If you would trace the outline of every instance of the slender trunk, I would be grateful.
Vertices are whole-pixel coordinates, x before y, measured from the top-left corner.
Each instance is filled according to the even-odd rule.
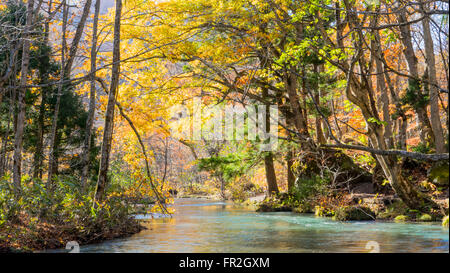
[[[73,64],[74,60],[75,60],[79,42],[80,42],[84,29],[85,24],[90,11],[92,0],[86,0],[86,2],[84,6],[82,15],[78,24],[77,27],[67,58],[67,61],[65,65],[64,71],[64,75],[69,78]]]
[[[316,135],[316,139],[317,143],[322,144],[326,143],[326,142],[323,130],[322,129],[322,124],[321,120],[322,120],[318,114],[315,118]],[[315,97],[316,102],[319,102],[319,95],[316,95],[316,99]]]
[[[293,172],[292,167],[294,162],[293,155],[295,153],[291,150],[290,149],[287,153],[286,159],[287,165],[287,172],[288,190],[289,192],[294,188],[295,184],[295,176]]]
[[[381,95],[379,97],[383,116],[384,126],[384,135],[385,141],[387,145],[390,149],[394,147],[393,134],[392,127],[392,123],[389,112],[389,99],[385,80],[384,73],[384,68],[382,62],[382,57],[383,53],[381,47],[381,41],[379,33],[376,29],[374,35],[375,39],[372,40],[372,52],[375,56],[376,76],[376,84],[378,91]],[[374,23],[376,24],[376,20]]]
[[[268,194],[271,195],[279,192],[277,184],[275,170],[274,171],[273,155],[271,151],[265,153],[264,157],[265,167],[266,179],[268,187]],[[265,123],[265,128],[268,134],[269,132],[270,134],[270,105],[266,104]],[[264,100],[268,97],[268,92],[267,88],[263,88],[262,95]]]
[[[404,119],[403,116],[401,120],[399,120],[400,126],[399,124],[398,140],[397,144],[398,148],[402,150],[406,150],[407,148],[406,144],[407,136],[407,131],[408,121],[406,117]]]
[[[96,69],[97,35],[98,20],[101,0],[96,0],[95,7],[93,27],[92,41],[91,52],[91,68],[90,93],[90,97],[88,114],[88,118],[86,124],[86,132],[83,149],[82,168],[81,183],[83,191],[85,190],[89,171],[89,154],[91,147],[91,140],[93,133],[93,126],[95,111],[96,86],[95,83]]]
[[[112,136],[114,117],[114,110],[116,102],[116,95],[119,83],[120,61],[120,21],[122,6],[122,0],[116,0],[116,10],[114,26],[113,56],[113,61],[111,81],[106,112],[104,130],[101,152],[101,156],[97,186],[95,199],[99,202],[103,201],[105,189],[108,183],[108,179],[107,175],[109,164],[109,160],[112,141]]]
[[[400,25],[400,38],[404,47],[405,47],[403,53],[408,64],[409,73],[414,78],[408,80],[409,84],[409,89],[415,94],[418,99],[422,99],[423,95],[421,89],[419,75],[417,65],[417,57],[415,56],[409,24],[406,24],[407,20],[405,11],[402,9],[398,15],[398,19],[399,23],[404,25]],[[422,142],[427,143],[433,146],[434,137],[432,128],[426,110],[426,104],[422,106],[422,103],[413,103],[413,107],[417,115],[419,121],[420,127],[420,137]]]
[[[47,98],[46,94],[46,90],[42,89],[41,92],[41,103],[39,109],[38,122],[37,135],[37,139],[36,148],[33,161],[33,177],[36,178],[42,178],[43,151],[44,139],[44,123],[45,107]]]
[[[10,103],[9,108],[9,114],[7,122],[6,130],[2,138],[1,150],[0,155],[0,178],[4,176],[7,163],[7,156],[8,150],[7,152],[8,142],[8,138],[10,133],[11,127],[10,129],[12,119],[14,114],[14,106],[13,108],[14,103]],[[12,93],[9,99],[12,100]]]
[[[431,116],[430,120],[434,135],[434,142],[436,149],[436,153],[442,153],[446,152],[442,125],[440,120],[438,99],[439,93],[437,85],[436,72],[435,58],[434,51],[434,45],[431,33],[430,26],[430,20],[427,14],[422,21],[424,39],[425,47],[426,61],[428,73],[428,77],[429,83],[423,83],[429,85],[430,95],[430,108]],[[422,10],[424,14],[428,11],[427,3],[422,5]]]
[[[390,93],[392,101],[396,106],[396,111],[398,115],[400,118],[398,121],[399,125],[398,126],[397,141],[396,145],[399,149],[406,150],[407,128],[408,124],[408,120],[406,115],[403,109],[399,99],[396,93],[392,82],[389,73],[385,70],[387,69],[383,69],[384,73],[384,77]],[[384,59],[384,55],[382,55],[383,61]]]
[[[274,193],[278,193],[279,191],[277,184],[275,171],[274,169],[273,156],[272,152],[267,152],[267,153],[264,157],[265,168],[267,184],[268,186],[268,193],[269,195],[273,195]]]
[[[323,144],[326,142],[324,134],[322,127],[322,118],[318,112],[315,118],[316,138],[316,142],[319,144]],[[316,101],[317,107],[320,107],[320,97],[322,96],[321,91],[319,87],[319,81],[314,84],[315,95],[314,96],[314,100]],[[321,66],[314,65],[314,71],[317,75],[318,73],[323,72],[323,68],[322,64]]]
[[[46,88],[41,88],[41,103],[39,109],[38,122],[37,135],[37,139],[36,148],[33,161],[33,177],[42,179],[43,170],[42,168],[43,164],[44,142],[44,119],[46,108],[47,92]],[[43,44],[47,46],[49,39],[49,23],[50,22],[46,21],[44,31],[44,40]],[[48,14],[52,13],[51,12],[52,4],[52,0],[50,0],[48,6]],[[45,74],[45,78],[41,81],[44,83],[48,83],[48,74]]]
[[[338,122],[334,104],[334,101],[332,97],[330,102],[334,124],[335,125],[338,139],[341,139],[342,137],[342,132]],[[330,136],[332,133],[333,132],[330,132]]]
[[[21,86],[18,90],[18,105],[17,124],[15,130],[14,155],[13,158],[14,161],[13,166],[13,181],[15,190],[17,194],[21,192],[21,164],[22,160],[23,140],[25,121],[25,110],[26,112],[25,97],[27,80],[30,57],[30,34],[32,23],[33,14],[34,0],[29,0],[27,6],[27,10],[25,31],[23,37],[23,47],[22,58],[21,71],[20,84]]]
[[[55,169],[57,169],[56,155],[57,151],[56,140],[57,136],[58,122],[61,98],[63,90],[65,58],[66,38],[66,32],[68,13],[69,8],[65,0],[64,0],[63,5],[63,13],[62,32],[61,55],[61,60],[60,81],[58,87],[55,107],[52,126],[50,136],[49,164],[47,182],[47,189],[51,191],[52,187],[52,181]]]

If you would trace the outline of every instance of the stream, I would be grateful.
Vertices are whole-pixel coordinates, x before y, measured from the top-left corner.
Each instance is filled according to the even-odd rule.
[[[174,206],[176,211],[172,218],[161,218],[153,219],[144,215],[139,215],[138,219],[143,219],[143,224],[147,229],[130,237],[80,247],[80,252],[204,252],[208,253],[225,252],[265,253],[270,252],[369,252],[369,245],[376,245],[380,252],[449,252],[449,229],[443,227],[438,223],[399,223],[375,221],[363,221],[339,222],[326,218],[320,218],[307,214],[299,214],[287,212],[259,213],[234,205],[230,202],[215,201],[200,199],[176,199]]]

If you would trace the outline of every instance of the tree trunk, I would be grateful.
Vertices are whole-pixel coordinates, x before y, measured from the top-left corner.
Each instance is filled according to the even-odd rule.
[[[436,76],[436,71],[434,50],[434,46],[431,33],[430,26],[430,21],[428,15],[425,15],[428,9],[427,4],[422,4],[421,7],[424,15],[424,19],[422,21],[424,40],[425,46],[426,62],[428,70],[428,77],[429,83],[423,83],[429,85],[430,95],[430,99],[431,125],[434,135],[434,141],[436,149],[436,153],[442,153],[446,152],[446,151],[442,126],[440,119],[439,110],[438,98],[439,94]]]
[[[414,49],[412,44],[411,31],[408,23],[407,22],[405,10],[401,10],[398,15],[398,22],[403,25],[400,25],[400,38],[405,48],[404,49],[403,53],[408,64],[409,73],[415,79],[409,79],[409,89],[416,94],[419,99],[423,97],[421,90],[418,70],[417,65],[417,57],[415,56]],[[420,137],[422,142],[427,143],[427,141],[430,145],[434,145],[434,137],[433,132],[428,116],[426,112],[426,105],[412,105],[417,114],[420,126]]]
[[[292,167],[294,162],[293,155],[294,154],[292,150],[289,150],[287,153],[286,159],[287,165],[287,172],[288,190],[289,192],[294,188],[295,184],[295,176],[293,172]]]
[[[14,155],[13,158],[14,161],[13,166],[13,179],[14,187],[16,194],[21,193],[21,164],[22,160],[23,138],[25,122],[25,113],[26,109],[25,100],[26,87],[28,75],[28,71],[30,58],[30,35],[32,24],[33,12],[34,4],[34,0],[29,0],[27,6],[27,10],[25,31],[23,35],[23,46],[21,70],[20,86],[21,86],[18,90],[18,105],[17,124],[15,130]]]
[[[385,141],[387,145],[390,149],[394,147],[394,143],[392,133],[392,123],[389,112],[389,99],[385,80],[384,73],[384,68],[381,60],[383,55],[380,41],[381,41],[380,36],[377,29],[374,34],[375,38],[372,42],[372,51],[375,56],[376,74],[376,83],[377,89],[380,94],[379,98],[382,110],[383,116],[383,121],[385,122],[384,131],[384,135]]]
[[[271,151],[265,153],[264,157],[265,167],[266,179],[268,187],[268,195],[272,195],[279,192],[277,184],[275,170],[274,171],[273,155]],[[270,133],[270,105],[266,103],[265,116],[265,128],[267,133]],[[266,100],[268,96],[268,89],[263,87],[262,92],[262,96],[264,100]]]
[[[0,179],[4,176],[6,168],[7,162],[7,155],[8,151],[7,150],[8,144],[8,140],[11,128],[10,129],[11,123],[11,121],[14,115],[14,103],[10,102],[9,109],[9,114],[7,122],[6,130],[2,138],[1,148],[0,155]],[[13,100],[12,95],[9,99],[10,99],[11,102]]]
[[[66,77],[70,77],[70,74],[77,51],[79,42],[80,42],[83,32],[86,21],[89,14],[92,1],[93,0],[86,0],[86,2],[84,6],[82,15],[79,22],[73,39],[72,42],[64,69],[64,74]]]
[[[44,138],[44,125],[45,107],[47,98],[47,94],[45,88],[41,88],[41,103],[39,109],[38,122],[37,139],[36,148],[33,161],[33,177],[36,178],[42,179],[43,168]],[[44,31],[44,44],[47,45],[49,40],[49,23],[50,22],[46,21]],[[50,0],[48,4],[48,14],[51,14],[52,0]],[[47,74],[45,74],[45,79],[41,82],[47,83],[48,79]]]
[[[44,122],[46,94],[46,90],[41,89],[41,103],[39,109],[38,121],[37,138],[36,149],[34,154],[33,165],[33,177],[36,178],[42,178],[43,153],[44,137]]]
[[[108,183],[108,179],[107,175],[112,141],[112,136],[114,117],[114,110],[116,102],[116,94],[119,82],[120,62],[120,21],[122,6],[122,0],[116,0],[116,10],[114,26],[113,56],[113,61],[111,81],[107,107],[106,111],[105,122],[101,152],[101,156],[97,186],[95,199],[99,202],[103,201],[105,189]]]
[[[400,118],[398,121],[399,125],[398,126],[397,138],[397,142],[396,144],[397,148],[402,150],[406,150],[407,128],[408,124],[408,120],[400,102],[400,100],[395,92],[391,79],[388,72],[384,68],[384,77],[390,93],[392,101],[396,106],[396,110]],[[381,58],[385,61],[384,55],[382,53]]]
[[[88,118],[86,124],[86,132],[83,149],[82,168],[81,183],[83,191],[85,190],[89,171],[89,154],[91,147],[91,141],[93,130],[93,126],[95,110],[96,87],[95,83],[96,69],[97,42],[97,34],[98,20],[101,0],[96,0],[95,7],[93,27],[92,41],[91,52],[91,68],[90,93],[90,97],[88,114]]]
[[[297,93],[298,85],[297,79],[294,75],[290,74],[285,77],[285,87],[288,93],[289,101],[293,115],[293,122],[300,138],[300,140],[302,143],[302,148],[311,150],[315,147],[309,134],[306,122],[306,119],[303,114],[302,109],[299,102],[299,97]]]
[[[47,188],[50,192],[52,189],[52,181],[55,169],[57,169],[56,154],[56,143],[58,124],[61,97],[62,95],[64,83],[65,52],[66,44],[66,31],[68,15],[69,7],[66,2],[66,0],[63,0],[63,13],[62,32],[61,55],[61,60],[60,81],[58,86],[57,95],[52,125],[50,136],[49,162],[47,182]]]
[[[274,169],[273,156],[272,152],[267,152],[267,153],[264,157],[265,168],[267,184],[268,186],[268,194],[271,195],[275,194],[279,192],[277,184],[275,171]]]
[[[319,115],[316,115],[315,119],[316,137],[316,142],[320,144],[324,144],[326,142],[324,134],[322,128],[322,124],[321,120],[322,120]],[[319,94],[315,94],[315,99],[319,106]]]

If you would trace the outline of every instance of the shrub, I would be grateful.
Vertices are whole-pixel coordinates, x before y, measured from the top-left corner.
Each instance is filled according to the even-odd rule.
[[[311,178],[300,180],[302,181],[297,181],[296,186],[292,189],[292,193],[298,201],[305,201],[315,196],[326,195],[328,192],[328,186],[329,180],[324,179],[317,175],[316,175]]]
[[[449,217],[448,215],[444,217],[442,221],[442,226],[447,227],[449,227]]]
[[[9,245],[16,244],[27,249],[29,244],[36,248],[49,247],[62,247],[63,239],[56,242],[54,236],[67,239],[77,240],[81,243],[94,241],[103,238],[112,238],[140,230],[139,224],[132,216],[132,206],[123,194],[116,192],[109,192],[102,203],[93,201],[94,191],[83,195],[79,190],[79,185],[70,177],[60,177],[55,180],[51,192],[47,191],[46,184],[40,180],[30,180],[24,177],[20,199],[15,198],[11,183],[4,179],[0,185],[0,230],[2,234],[16,234],[8,237],[0,236],[0,245]]]
[[[321,217],[333,217],[335,214],[335,212],[330,208],[325,207],[321,206],[316,206],[315,209],[315,215]]]
[[[410,217],[406,215],[400,215],[396,216],[394,220],[397,222],[405,222],[410,220]]]

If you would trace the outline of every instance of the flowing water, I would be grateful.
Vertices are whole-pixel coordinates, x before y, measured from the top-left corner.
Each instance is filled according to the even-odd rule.
[[[313,216],[286,212],[264,213],[259,213],[235,206],[231,203],[193,199],[178,199],[175,203],[176,214],[171,218],[149,219],[145,216],[141,216],[147,229],[130,237],[87,246],[80,246],[81,252],[228,252],[346,252],[368,252],[368,243],[378,245],[380,252],[449,252],[449,228],[444,228],[438,223],[397,223],[372,221],[362,222],[339,222],[324,218],[317,218]]]

